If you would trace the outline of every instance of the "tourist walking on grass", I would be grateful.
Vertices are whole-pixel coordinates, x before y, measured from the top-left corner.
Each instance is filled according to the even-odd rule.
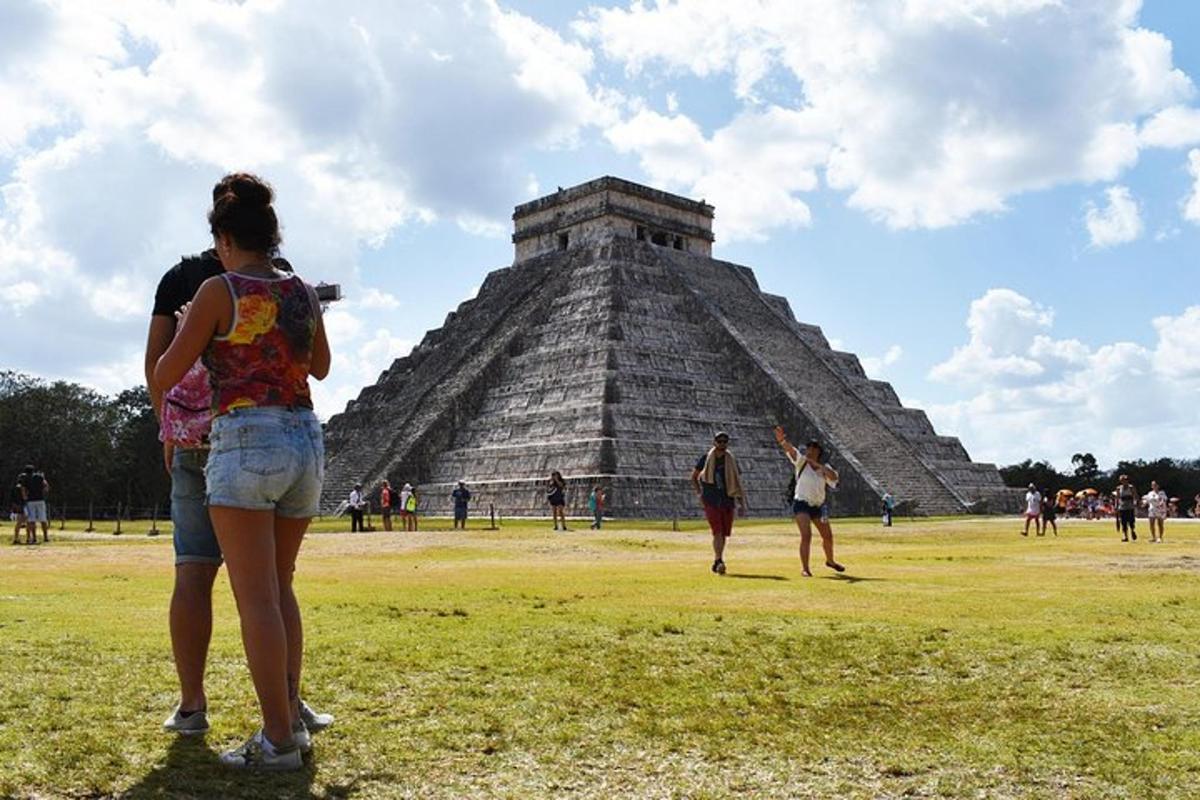
[[[590,528],[596,530],[601,530],[606,500],[606,495],[604,490],[600,485],[596,485],[589,496],[588,504],[589,509],[593,516],[593,521]]]
[[[244,647],[263,718],[263,726],[241,747],[221,754],[221,762],[229,766],[281,770],[302,768],[301,751],[311,746],[299,703],[300,671],[303,644],[300,617],[292,585],[296,557],[311,518],[317,513],[324,468],[322,428],[312,409],[309,375],[322,379],[329,371],[330,353],[315,291],[294,275],[278,270],[271,261],[281,240],[270,187],[253,175],[227,175],[225,192],[216,198],[208,218],[218,254],[226,272],[203,282],[185,314],[179,332],[155,367],[153,385],[164,391],[176,385],[202,353],[212,381],[214,418],[206,474],[209,511],[227,566],[240,617]]]
[[[816,526],[821,537],[826,566],[838,572],[844,572],[845,568],[835,560],[833,537],[829,516],[827,488],[836,488],[839,478],[838,473],[830,465],[822,463],[823,448],[819,441],[813,440],[808,441],[802,453],[789,442],[782,427],[775,427],[775,436],[778,444],[784,451],[793,467],[795,484],[792,512],[801,536],[799,549],[803,576],[811,578],[810,559],[812,525]]]
[[[471,492],[466,486],[465,481],[459,481],[456,488],[452,492],[451,497],[453,504],[454,516],[453,525],[454,529],[466,529]]]
[[[1136,540],[1136,512],[1139,496],[1135,487],[1129,480],[1127,475],[1123,474],[1119,476],[1117,488],[1115,492],[1117,507],[1117,520],[1122,536],[1122,541]]]
[[[364,509],[367,501],[363,489],[362,482],[356,482],[348,497],[347,504],[347,510],[351,518],[351,532],[365,532],[364,519]]]
[[[200,735],[209,729],[204,678],[212,628],[212,588],[223,557],[205,502],[206,484],[204,472],[208,460],[212,411],[208,372],[197,358],[183,379],[168,393],[153,380],[157,363],[175,338],[184,312],[203,282],[226,271],[216,249],[208,249],[199,255],[186,257],[165,272],[156,289],[145,354],[145,375],[152,404],[160,423],[160,439],[173,441],[168,467],[171,477],[171,514],[173,526],[174,586],[169,609],[169,629],[181,695],[178,706],[164,724],[166,730],[183,735]],[[334,721],[331,715],[318,713],[300,700],[301,717],[310,731],[322,730]],[[287,630],[301,630],[299,607],[295,603],[282,606]],[[230,174],[215,185],[211,194],[214,201],[226,194],[236,176]],[[287,273],[292,268],[283,258],[274,258],[274,266]]]
[[[893,523],[893,516],[895,505],[895,498],[891,493],[886,491],[882,498],[883,514],[883,523],[884,527],[892,527]]]
[[[547,483],[547,500],[550,506],[555,530],[560,530],[560,522],[562,531],[567,531],[565,511],[565,494],[566,484],[560,472],[556,470],[552,472]]]
[[[1170,501],[1168,496],[1160,487],[1157,481],[1151,481],[1151,490],[1142,498],[1148,512],[1148,520],[1152,536],[1151,543],[1161,543],[1164,539],[1164,524],[1169,512]]]
[[[1030,483],[1027,488],[1027,492],[1025,496],[1026,508],[1024,516],[1024,528],[1021,535],[1028,536],[1030,523],[1033,522],[1036,535],[1044,535],[1041,528],[1042,502],[1042,496],[1034,484]]]
[[[393,491],[388,480],[383,480],[380,492],[380,512],[384,531],[392,531],[392,497]]]
[[[32,465],[27,465],[20,479],[25,495],[25,513],[27,529],[27,543],[32,544],[37,544],[37,528],[40,523],[44,542],[48,542],[48,515],[47,500],[51,486],[43,474]]]
[[[726,432],[720,430],[714,437],[712,447],[698,459],[691,475],[692,485],[710,527],[714,559],[711,569],[714,573],[722,575],[727,571],[723,556],[728,538],[732,535],[735,505],[742,516],[746,511],[745,494],[736,457],[728,448],[730,437]]]
[[[1038,535],[1043,537],[1048,530],[1052,528],[1056,538],[1058,534],[1056,520],[1058,509],[1057,500],[1056,496],[1051,495],[1048,489],[1043,488],[1041,492],[1042,498],[1042,507],[1041,512],[1042,520],[1041,529]]]
[[[410,484],[406,483],[401,494],[401,501],[406,529],[408,531],[414,532],[418,530],[418,505],[419,501],[417,492],[415,487]]]

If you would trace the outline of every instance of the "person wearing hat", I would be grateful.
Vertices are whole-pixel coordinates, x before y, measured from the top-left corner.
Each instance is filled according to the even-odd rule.
[[[465,530],[471,493],[463,480],[457,482],[457,487],[452,492],[452,497],[454,508],[454,528],[457,529],[461,528]]]
[[[726,541],[732,533],[735,503],[739,514],[744,515],[746,511],[745,495],[736,458],[728,449],[730,437],[727,432],[721,431],[714,436],[713,445],[697,462],[690,478],[711,530],[714,559],[711,572],[722,575],[727,571],[723,557]]]
[[[1031,520],[1034,524],[1035,533],[1040,536],[1044,533],[1041,526],[1042,504],[1042,496],[1033,482],[1028,485],[1025,500],[1027,505],[1024,517],[1024,528],[1021,535],[1028,536]]]
[[[351,532],[361,532],[365,530],[364,525],[364,515],[365,499],[362,490],[362,483],[357,481],[349,495],[347,509],[351,517],[352,524],[352,528]]]
[[[407,531],[417,531],[417,496],[413,486],[409,483],[405,483],[400,493],[400,512],[404,530]]]
[[[795,482],[792,509],[801,537],[799,550],[803,576],[811,578],[810,555],[813,524],[817,527],[821,537],[826,566],[840,573],[846,568],[835,560],[832,530],[829,518],[829,509],[827,499],[827,488],[836,488],[839,478],[837,471],[827,464],[822,463],[823,447],[818,440],[808,440],[804,452],[800,451],[789,442],[782,427],[778,425],[775,429],[776,440],[793,466]]]

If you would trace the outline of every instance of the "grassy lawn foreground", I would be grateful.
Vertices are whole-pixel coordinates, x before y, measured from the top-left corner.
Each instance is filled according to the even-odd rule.
[[[1021,539],[1012,520],[907,521],[886,533],[876,521],[834,522],[848,575],[801,580],[790,521],[740,524],[727,556],[730,575],[712,576],[707,535],[691,523],[680,533],[663,524],[614,523],[602,532],[551,533],[548,523],[505,523],[503,530],[311,536],[302,552],[298,580],[307,633],[306,697],[338,715],[303,774],[250,777],[218,768],[214,754],[252,732],[256,713],[227,579],[220,576],[208,688],[213,729],[205,742],[172,739],[158,729],[177,696],[165,616],[172,574],[169,536],[58,534],[52,546],[0,548],[0,796],[7,797],[799,797],[970,797],[1127,798],[1200,796],[1199,624],[1200,525],[1168,524],[1168,544],[1120,544],[1109,523],[1066,522],[1059,538]]]

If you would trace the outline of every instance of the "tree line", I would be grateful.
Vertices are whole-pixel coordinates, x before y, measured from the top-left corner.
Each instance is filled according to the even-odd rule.
[[[71,516],[83,516],[91,503],[99,515],[111,515],[118,506],[145,516],[157,504],[162,516],[169,514],[170,480],[162,464],[157,421],[145,386],[133,387],[111,397],[74,383],[63,381],[50,382],[13,371],[0,371],[0,479],[5,485],[4,495],[26,463],[42,469],[52,486],[50,505],[56,509],[66,505]],[[1048,490],[1093,488],[1106,493],[1112,491],[1120,474],[1127,474],[1140,491],[1148,491],[1151,480],[1156,480],[1170,496],[1181,498],[1183,507],[1191,507],[1193,498],[1200,493],[1200,460],[1170,459],[1119,461],[1112,470],[1102,470],[1091,453],[1076,453],[1072,459],[1072,472],[1061,472],[1048,462],[1028,460],[999,469],[1007,486],[1024,487],[1031,483]]]
[[[1052,493],[1065,488],[1077,491],[1092,488],[1106,494],[1114,490],[1120,475],[1125,474],[1142,494],[1149,490],[1151,481],[1155,480],[1169,496],[1181,498],[1180,507],[1191,509],[1195,496],[1200,493],[1200,459],[1184,459],[1162,458],[1151,460],[1118,461],[1113,469],[1102,471],[1092,453],[1075,453],[1072,458],[1072,472],[1060,472],[1048,462],[1027,460],[999,469],[1006,486],[1023,488],[1032,482],[1040,489],[1048,489]]]
[[[91,503],[98,516],[112,516],[119,504],[125,513],[147,514],[157,505],[163,517],[169,514],[170,480],[164,469],[158,437],[158,425],[146,387],[138,386],[108,397],[84,386],[64,381],[47,381],[12,371],[0,371],[0,478],[5,502],[19,472],[29,463],[43,471],[51,486],[50,505],[56,517],[64,505],[71,516],[84,517]]]

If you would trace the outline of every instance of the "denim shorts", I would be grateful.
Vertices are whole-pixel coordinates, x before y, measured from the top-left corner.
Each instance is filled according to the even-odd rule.
[[[177,448],[173,453],[171,468],[171,514],[176,565],[191,563],[221,565],[223,558],[205,503],[206,488],[205,469],[209,450]]]
[[[828,502],[816,506],[802,500],[793,500],[793,515],[807,514],[812,519],[822,521],[828,521],[829,515]]]
[[[48,523],[47,508],[46,500],[28,500],[25,505],[25,514],[26,518],[29,523]]]
[[[312,410],[278,407],[237,408],[215,419],[210,437],[211,448],[206,472],[207,486],[207,505],[252,510],[270,510],[280,517],[305,518],[317,515],[324,475],[323,433],[319,422]]]

